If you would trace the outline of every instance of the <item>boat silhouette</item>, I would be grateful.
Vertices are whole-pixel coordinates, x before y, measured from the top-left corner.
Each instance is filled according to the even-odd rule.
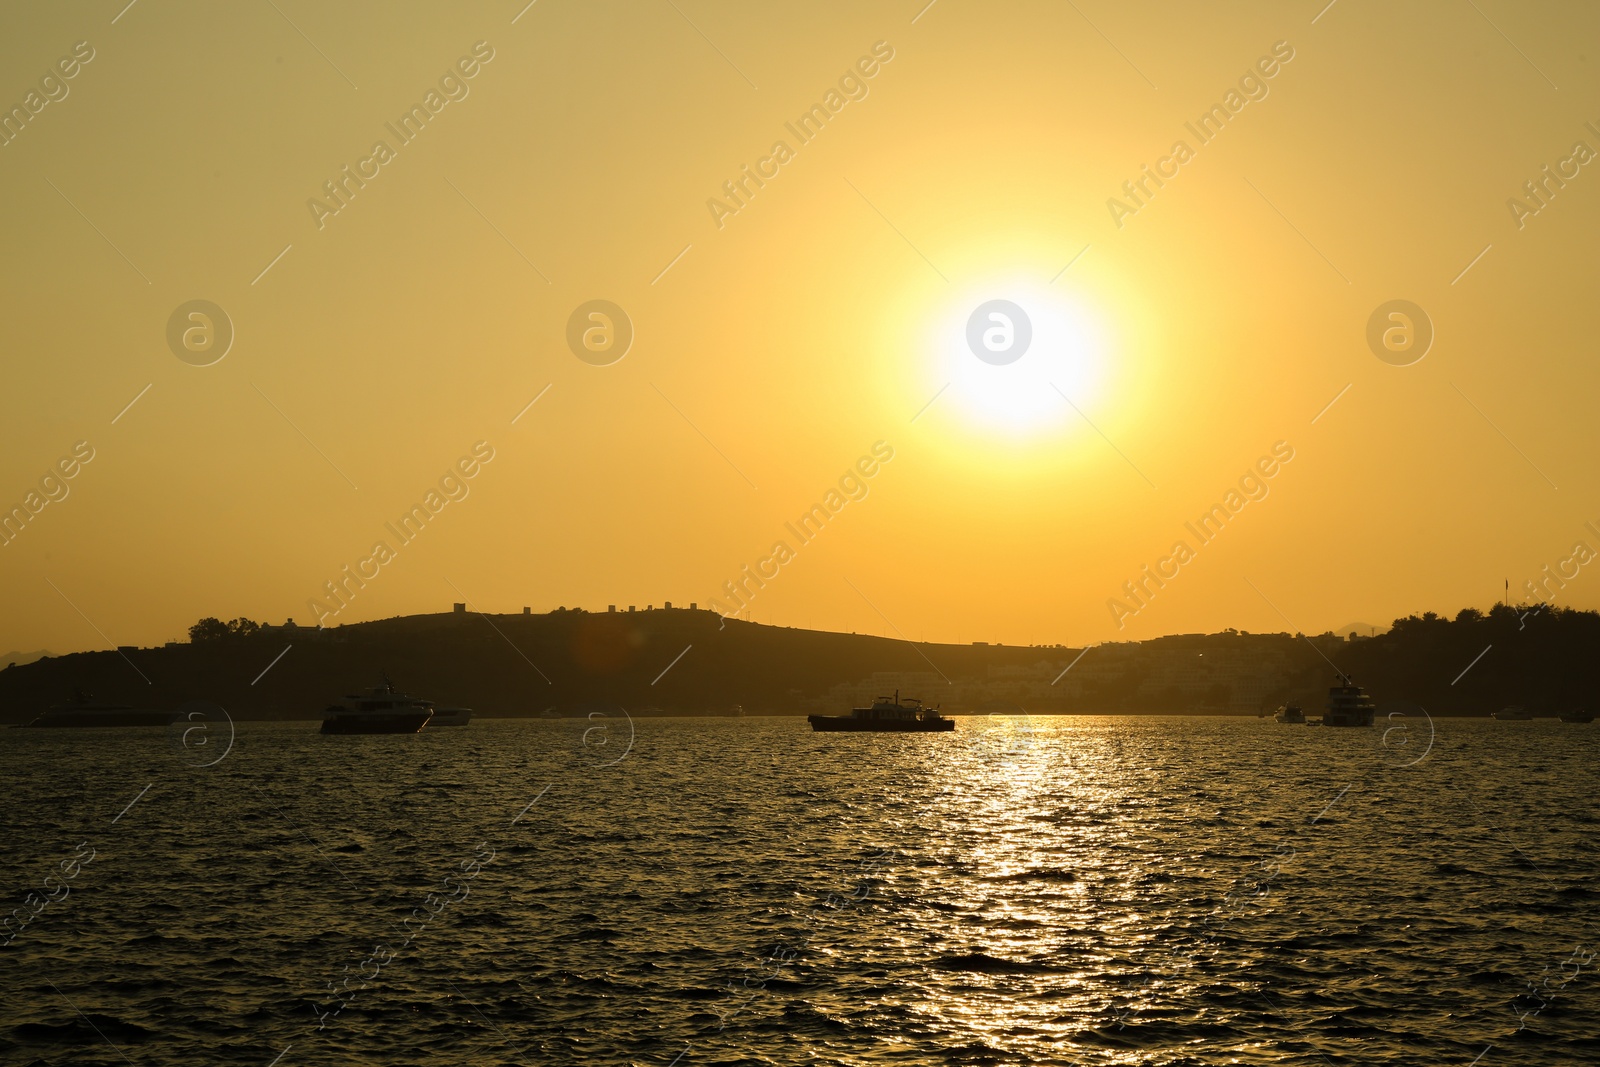
[[[134,708],[126,705],[112,704],[94,701],[91,694],[76,689],[68,703],[52,706],[29,722],[20,725],[27,728],[112,727],[168,726],[179,714],[174,710]]]
[[[1327,709],[1321,721],[1323,726],[1336,727],[1371,727],[1374,723],[1376,705],[1363,689],[1354,683],[1348,675],[1340,674],[1338,678],[1339,683],[1329,688]]]
[[[420,732],[434,715],[434,706],[431,702],[397,692],[385,674],[381,685],[369,688],[364,693],[346,695],[345,703],[331,705],[326,709],[320,732],[324,734],[388,734]]]
[[[868,708],[856,708],[848,715],[833,716],[815,715],[807,716],[814,732],[946,732],[955,730],[954,720],[940,715],[937,708],[924,707],[919,699],[909,697],[903,704],[897,689],[893,697],[879,697]]]
[[[428,730],[444,727],[465,726],[470,722],[473,712],[468,708],[436,708],[427,724]]]

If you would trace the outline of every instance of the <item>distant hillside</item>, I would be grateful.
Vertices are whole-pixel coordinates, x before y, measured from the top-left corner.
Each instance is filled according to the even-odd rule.
[[[479,715],[536,715],[549,708],[575,715],[599,706],[623,706],[632,714],[719,714],[738,704],[750,715],[837,711],[897,689],[954,712],[1257,714],[1293,700],[1317,715],[1336,668],[1350,673],[1381,704],[1414,701],[1436,715],[1484,715],[1512,703],[1543,713],[1600,702],[1600,614],[1555,610],[1523,615],[1508,607],[1485,615],[1468,609],[1451,621],[1430,614],[1400,620],[1378,637],[1237,633],[1179,635],[1091,647],[919,644],[873,636],[800,630],[723,619],[712,611],[673,609],[608,613],[562,610],[540,615],[443,614],[403,617],[320,630],[202,621],[189,644],[54,656],[0,670],[0,722],[24,721],[79,691],[136,707],[175,708],[191,700],[214,701],[239,718],[316,718],[327,704],[389,676],[397,687],[441,704],[473,707]]]
[[[660,609],[639,612],[595,613],[571,610],[539,615],[448,614],[402,617],[320,630],[272,628],[159,648],[77,653],[0,671],[0,722],[24,720],[80,689],[99,699],[147,707],[177,706],[194,698],[217,702],[242,717],[311,718],[343,695],[377,683],[385,671],[399,688],[445,705],[467,705],[483,715],[536,715],[545,709],[617,704],[634,711],[702,713],[742,705],[751,713],[798,712],[840,682],[868,678],[875,672],[927,672],[927,654],[952,676],[983,675],[992,666],[1032,664],[1047,655],[1060,660],[1070,651],[994,646],[920,646],[874,636],[807,631],[733,621],[707,610]],[[908,694],[937,700],[939,693]]]
[[[1578,706],[1600,711],[1600,613],[1552,608],[1531,611],[1499,604],[1486,614],[1473,609],[1462,610],[1453,621],[1431,613],[1396,620],[1389,632],[1372,639],[1350,643],[1340,663],[1375,697],[1417,702],[1432,713],[1485,715],[1515,703],[1545,716]]]
[[[48,650],[38,650],[31,652],[11,652],[0,655],[0,670],[9,665],[21,665],[31,663],[44,658],[56,655]]]
[[[1332,631],[1335,635],[1346,638],[1353,634],[1359,637],[1372,637],[1388,630],[1389,626],[1376,626],[1372,624],[1358,622],[1345,625]]]

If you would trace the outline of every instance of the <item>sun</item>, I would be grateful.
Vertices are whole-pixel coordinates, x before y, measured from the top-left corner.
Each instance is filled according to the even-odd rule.
[[[1010,436],[1034,435],[1079,422],[1099,403],[1105,368],[1104,339],[1095,318],[1066,291],[1057,291],[1034,280],[972,284],[941,307],[931,327],[928,349],[934,356],[931,377],[945,386],[939,401],[959,410],[963,419],[977,428]]]

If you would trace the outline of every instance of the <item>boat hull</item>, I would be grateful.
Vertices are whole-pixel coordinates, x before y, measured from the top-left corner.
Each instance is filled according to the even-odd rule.
[[[1593,714],[1585,713],[1567,713],[1559,716],[1560,721],[1568,723],[1592,723],[1595,717]]]
[[[850,716],[831,716],[811,715],[808,720],[814,732],[949,732],[955,729],[954,719],[943,718],[929,721],[916,720],[861,719]]]
[[[395,712],[379,714],[347,715],[331,716],[323,721],[320,733],[330,735],[358,735],[418,733],[428,724],[432,713],[426,710],[417,712]]]
[[[141,709],[51,709],[23,726],[30,728],[67,728],[164,727],[170,725],[178,713],[168,710],[164,711]]]

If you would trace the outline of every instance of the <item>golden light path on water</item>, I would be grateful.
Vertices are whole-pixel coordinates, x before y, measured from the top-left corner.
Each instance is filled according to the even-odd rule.
[[[1528,981],[1571,967],[1574,940],[1590,946],[1598,735],[1555,723],[1443,722],[1426,761],[1383,745],[1384,732],[1313,729],[1240,718],[1084,715],[961,717],[952,735],[814,735],[796,718],[614,721],[603,736],[589,720],[475,721],[464,731],[370,740],[321,738],[305,723],[243,723],[219,775],[174,774],[164,739],[113,730],[85,745],[52,731],[20,731],[0,749],[0,773],[25,785],[0,816],[0,865],[27,865],[32,841],[92,842],[96,859],[5,951],[9,994],[0,1005],[0,1059],[34,1062],[52,1042],[100,1043],[62,996],[144,1063],[261,1066],[292,1043],[295,1063],[465,1063],[726,1064],[1159,1065],[1469,1062],[1491,1043],[1499,1066],[1581,1062],[1600,1025],[1587,963],[1569,989],[1542,1007],[1527,998]],[[472,856],[484,859],[462,893],[439,889]],[[72,776],[19,776],[19,768],[46,761],[74,768]],[[439,912],[420,928],[406,918],[430,899]],[[153,786],[115,825],[106,822],[147,782]]]
[[[901,976],[873,991],[913,1010],[883,1015],[886,1030],[963,1035],[951,1062],[1151,1064],[1320,1062],[1357,1038],[1375,1061],[1410,1041],[1468,1045],[1481,1033],[1505,1032],[1504,1020],[1487,1014],[1514,984],[1497,979],[1492,940],[1452,946],[1445,931],[1472,933],[1479,926],[1438,895],[1438,880],[1471,870],[1472,846],[1447,840],[1448,816],[1434,805],[1441,766],[1409,767],[1377,737],[1263,726],[1250,720],[1199,724],[1170,720],[998,717],[962,720],[963,739],[925,752],[915,781],[884,793],[882,806],[902,812],[929,796],[922,810],[891,820],[907,854],[862,907],[902,936],[836,954],[841,971],[870,957],[880,974]],[[1474,1002],[1453,1018],[1395,999],[1412,987]],[[1453,983],[1464,965],[1502,988],[1463,993]],[[1494,864],[1517,867],[1517,856],[1501,845]],[[852,1017],[849,995],[832,1002],[844,1019]],[[1565,955],[1556,938],[1543,951]]]
[[[1078,1035],[1080,1018],[1112,1008],[1120,1021],[1153,1003],[1158,991],[1143,975],[1138,961],[1146,916],[1134,909],[1113,917],[1096,917],[1093,886],[1116,877],[1113,842],[1128,835],[1106,825],[1106,816],[1126,806],[1128,798],[1098,764],[1103,757],[1055,724],[1019,715],[977,720],[974,743],[951,771],[961,784],[944,807],[959,809],[962,818],[947,840],[945,863],[969,876],[941,880],[941,896],[962,920],[962,937],[972,948],[950,955],[951,995],[934,997],[926,1004],[955,1028],[971,1032],[977,1045],[998,1051],[1022,1038],[1041,1047],[1066,1047]],[[1062,939],[1090,939],[1098,936],[1126,945],[1123,951],[1086,950],[1074,953],[1070,961],[1054,957],[1050,947]],[[1040,812],[1056,803],[1082,813],[1082,824],[1068,831]],[[1107,984],[1125,991],[1108,1002]],[[1105,1062],[1137,1062],[1133,1054]]]

